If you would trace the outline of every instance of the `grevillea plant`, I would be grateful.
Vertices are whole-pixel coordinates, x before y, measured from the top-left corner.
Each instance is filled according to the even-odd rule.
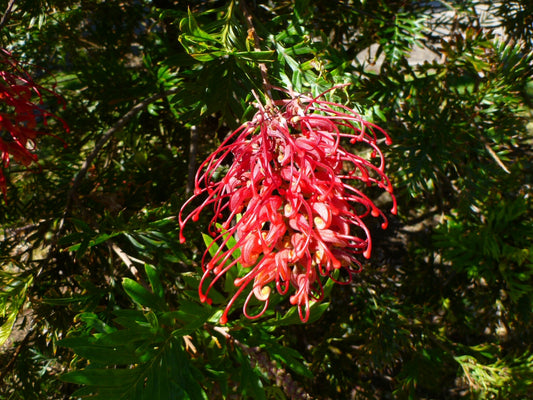
[[[267,309],[274,289],[281,295],[290,294],[290,303],[298,308],[300,319],[306,323],[310,314],[310,301],[320,301],[324,295],[323,286],[326,278],[335,279],[341,274],[334,271],[345,270],[343,283],[351,282],[353,275],[361,270],[361,257],[370,258],[373,241],[364,219],[368,216],[381,218],[383,230],[387,227],[387,217],[362,190],[374,185],[391,194],[393,202],[392,213],[396,213],[396,203],[391,184],[385,172],[384,156],[378,145],[378,133],[390,145],[390,138],[381,128],[362,119],[360,115],[345,106],[324,100],[322,95],[316,98],[292,94],[289,100],[270,101],[264,107],[259,104],[255,116],[232,133],[203,163],[196,174],[194,195],[184,204],[180,213],[180,231],[190,219],[197,221],[201,211],[210,206],[215,212],[208,228],[213,238],[202,258],[203,274],[199,288],[200,300],[210,302],[209,291],[231,268],[239,268],[240,274],[234,281],[236,290],[220,318],[220,323],[226,324],[229,310],[241,294],[245,293],[243,312],[247,318],[259,318]],[[252,314],[247,309],[252,298],[264,303],[259,312]],[[184,210],[192,203],[197,207],[185,216]]]
[[[58,120],[68,132],[67,124],[57,116],[45,110],[43,98],[43,94],[50,94],[61,102],[60,96],[50,89],[46,89],[35,83],[31,77],[8,51],[0,48],[0,153],[3,168],[9,167],[11,158],[22,165],[28,166],[39,158],[34,152],[37,137],[44,134],[51,135],[44,130],[50,119]],[[5,199],[6,195],[6,181],[2,170],[0,167],[0,186]]]

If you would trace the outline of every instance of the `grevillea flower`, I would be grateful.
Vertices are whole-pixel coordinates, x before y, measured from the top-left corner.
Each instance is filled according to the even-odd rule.
[[[68,128],[64,121],[55,115],[45,110],[43,98],[43,94],[51,94],[55,99],[62,100],[53,90],[45,89],[34,82],[28,74],[19,64],[8,51],[0,48],[0,153],[3,168],[8,167],[11,158],[25,166],[29,166],[32,162],[37,161],[37,156],[34,152],[36,138],[44,134],[51,135],[43,131],[43,126],[48,126],[48,119],[54,119],[60,122],[67,132]],[[0,186],[5,199],[6,195],[6,184],[2,169],[0,166]]]
[[[303,323],[309,318],[311,300],[319,301],[324,297],[323,284],[327,278],[334,279],[334,271],[344,269],[348,278],[343,283],[350,282],[353,275],[361,270],[361,257],[370,258],[373,240],[364,219],[368,216],[381,218],[383,230],[387,227],[387,217],[361,189],[375,185],[391,194],[393,202],[392,213],[396,213],[396,203],[390,182],[384,171],[386,161],[378,145],[378,133],[390,145],[390,138],[381,128],[364,120],[354,111],[342,105],[303,95],[292,95],[290,99],[275,102],[259,109],[251,121],[245,123],[227,137],[220,147],[205,160],[196,174],[194,195],[183,205],[179,218],[181,231],[190,218],[197,222],[200,211],[213,206],[214,214],[209,226],[210,233],[214,238],[202,257],[203,274],[199,288],[200,300],[210,302],[209,291],[230,269],[241,266],[243,272],[234,281],[236,292],[229,301],[219,322],[227,323],[228,312],[239,296],[246,295],[243,311],[247,318],[256,318],[264,314],[274,289],[281,295],[290,294],[289,302],[297,308]],[[264,303],[259,312],[251,316],[247,309],[252,297]],[[185,217],[184,209],[197,200],[202,203]],[[367,149],[367,158],[354,153],[347,148],[362,149]],[[215,177],[224,174],[220,180]]]

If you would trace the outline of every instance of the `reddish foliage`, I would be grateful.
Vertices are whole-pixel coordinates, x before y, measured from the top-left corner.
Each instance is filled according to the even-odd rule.
[[[38,158],[34,151],[37,137],[44,134],[49,134],[42,129],[48,125],[48,119],[54,119],[60,122],[68,132],[68,127],[64,121],[55,115],[45,110],[43,99],[43,93],[52,94],[56,99],[62,100],[56,93],[37,84],[33,80],[8,51],[0,48],[0,153],[4,169],[8,167],[11,159],[23,165],[28,166]],[[6,184],[2,169],[0,169],[0,186],[5,198],[6,194]]]

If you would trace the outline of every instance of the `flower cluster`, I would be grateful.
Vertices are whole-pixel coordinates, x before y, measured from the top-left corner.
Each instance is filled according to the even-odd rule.
[[[322,300],[324,277],[334,278],[334,270],[344,270],[349,281],[361,268],[360,257],[370,258],[372,246],[370,232],[363,220],[366,216],[381,217],[383,230],[388,226],[386,216],[360,189],[374,185],[390,193],[393,201],[392,213],[396,213],[396,204],[391,184],[384,171],[384,157],[378,145],[378,132],[390,145],[390,138],[381,128],[364,120],[352,110],[342,105],[302,95],[293,95],[291,99],[275,102],[259,109],[252,120],[242,125],[227,138],[217,150],[206,159],[197,172],[194,196],[185,203],[180,213],[181,232],[189,219],[196,221],[201,211],[210,205],[215,209],[209,230],[214,239],[202,258],[203,275],[199,290],[201,301],[209,301],[208,292],[231,268],[241,268],[243,272],[234,281],[236,290],[219,321],[226,324],[229,310],[241,294],[247,290],[243,311],[247,318],[257,318],[266,311],[273,289],[282,295],[291,292],[290,303],[298,308],[300,318],[304,323],[309,317],[311,300]],[[259,312],[251,316],[247,309],[252,298],[264,303]],[[201,204],[186,216],[184,211],[187,206],[200,200]],[[353,154],[348,147],[362,153],[366,148],[369,157]]]
[[[50,94],[57,99],[61,100],[57,94],[36,84],[28,74],[19,64],[8,51],[0,48],[0,153],[3,168],[8,167],[11,159],[25,166],[29,166],[33,162],[37,160],[37,156],[33,151],[35,147],[35,140],[40,135],[49,134],[43,131],[43,126],[47,126],[49,119],[57,120],[62,124],[64,129],[68,131],[65,122],[55,115],[45,110],[43,98],[43,94]],[[0,166],[0,188],[6,198],[6,181]]]

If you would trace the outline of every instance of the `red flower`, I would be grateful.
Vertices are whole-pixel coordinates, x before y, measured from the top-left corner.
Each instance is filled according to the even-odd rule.
[[[245,123],[229,136],[222,144],[200,167],[195,179],[195,193],[183,206],[179,217],[181,231],[189,219],[196,221],[200,212],[209,205],[215,209],[209,228],[214,240],[202,258],[203,275],[199,289],[201,301],[209,301],[208,292],[226,272],[240,264],[246,272],[234,281],[237,290],[226,307],[219,322],[226,323],[229,310],[243,292],[248,291],[243,311],[247,318],[258,318],[266,311],[273,289],[283,296],[291,291],[290,304],[297,306],[302,322],[309,319],[309,302],[322,300],[324,276],[331,278],[335,270],[344,269],[350,278],[361,269],[360,256],[370,258],[372,243],[369,230],[362,220],[369,215],[382,218],[382,229],[388,226],[384,213],[360,190],[365,186],[376,186],[392,194],[393,203],[392,213],[396,213],[396,204],[390,182],[384,171],[385,159],[378,146],[377,133],[383,135],[388,145],[391,140],[382,129],[364,120],[350,108],[320,99],[299,95],[289,100],[278,101],[264,108],[260,106],[252,121]],[[348,143],[357,148],[366,145],[374,162],[347,150]],[[262,310],[253,316],[246,309],[252,297],[264,303]],[[184,218],[184,208],[200,198],[204,201]],[[220,181],[214,177],[227,168],[225,175]],[[231,236],[237,240],[235,245],[229,245]],[[211,247],[216,243],[218,247],[215,252]]]
[[[47,93],[52,95],[59,100],[61,99],[57,94],[36,84],[10,53],[0,48],[0,154],[2,162],[4,168],[8,167],[11,158],[23,165],[28,166],[37,159],[37,155],[32,152],[35,147],[35,141],[38,136],[49,133],[44,132],[38,127],[46,126],[49,119],[54,119],[62,123],[64,129],[68,131],[66,123],[58,117],[44,109],[43,94]],[[2,169],[0,167],[0,188],[6,198],[6,184]]]

